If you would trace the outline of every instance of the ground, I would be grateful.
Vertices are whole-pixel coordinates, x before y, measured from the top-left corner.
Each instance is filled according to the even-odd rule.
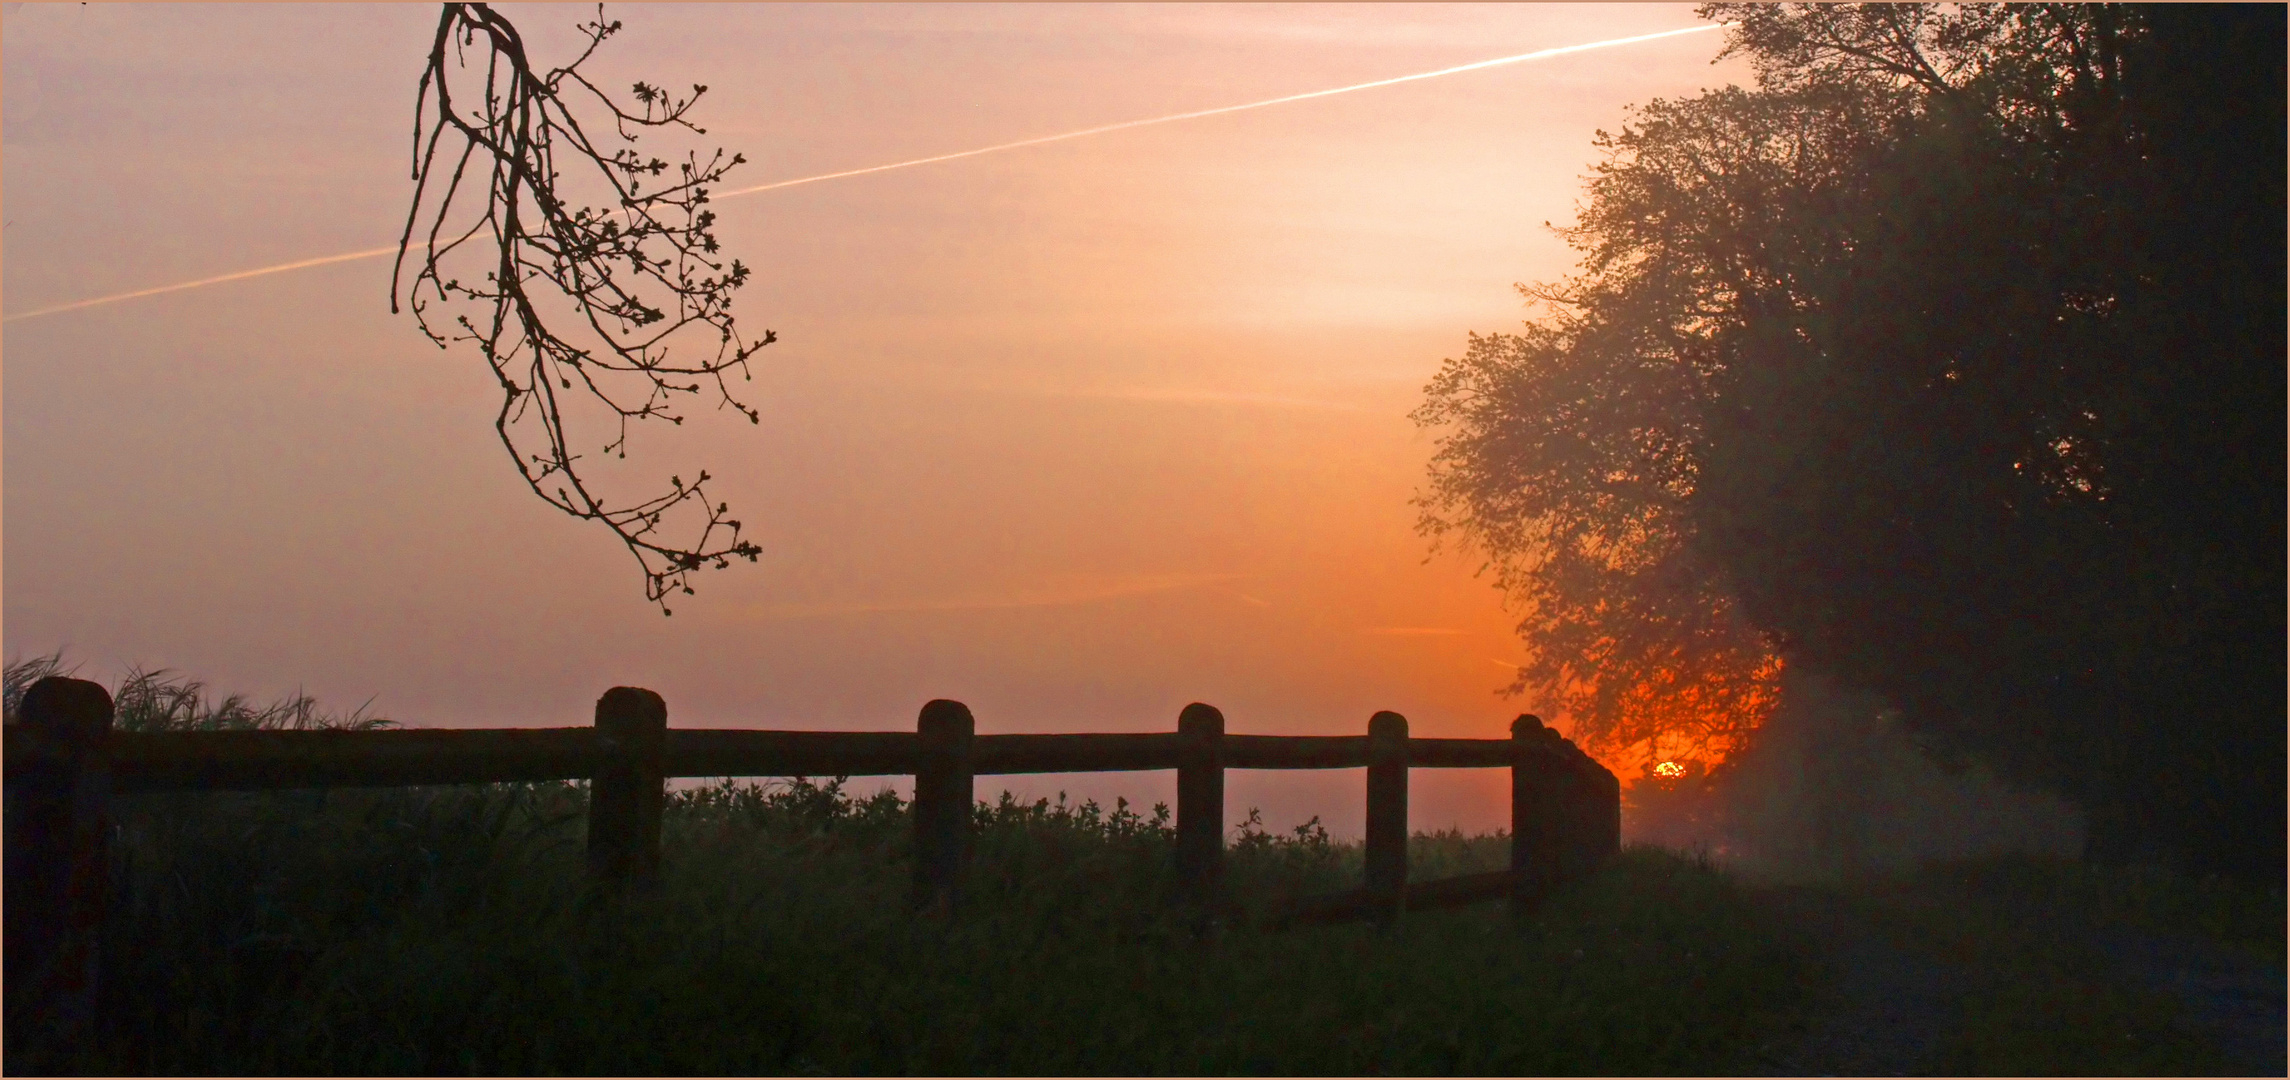
[[[1766,1071],[1781,1075],[2077,1074],[2164,1075],[2285,1075],[2285,980],[2279,953],[2198,930],[2176,930],[2114,918],[2091,918],[2086,910],[2031,907],[2015,891],[1929,877],[1872,888],[1768,887],[1752,894],[1776,925],[1816,958],[1827,978],[1820,1004],[1791,1039],[1766,1048]]]

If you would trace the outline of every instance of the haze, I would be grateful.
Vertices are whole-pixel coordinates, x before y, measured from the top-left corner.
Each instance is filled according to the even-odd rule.
[[[706,576],[668,619],[643,600],[638,569],[605,529],[564,519],[526,491],[490,430],[498,392],[474,353],[437,351],[388,306],[387,260],[345,263],[15,322],[4,333],[4,649],[11,659],[63,648],[88,677],[162,666],[262,698],[295,691],[425,726],[575,726],[613,684],[659,690],[675,725],[906,730],[929,697],[966,701],[984,732],[1169,730],[1187,701],[1218,704],[1234,733],[1351,734],[1378,708],[1407,714],[1417,735],[1499,737],[1520,705],[1497,696],[1522,654],[1495,591],[1464,555],[1427,556],[1410,505],[1430,444],[1404,417],[1467,331],[1515,328],[1524,313],[1511,283],[1563,275],[1571,254],[1543,225],[1570,219],[1597,129],[1617,127],[1630,103],[1742,80],[1709,33],[766,193],[719,205],[725,248],[758,270],[740,297],[743,328],[777,330],[746,391],[762,425],[710,413],[681,428],[639,429],[630,456],[647,486],[708,467],[765,557]],[[0,24],[0,309],[10,313],[388,243],[404,220],[413,89],[437,16],[430,6],[8,6]],[[707,83],[699,145],[745,152],[738,187],[1379,79],[1538,49],[1698,25],[1688,6],[636,6],[608,8],[627,28],[594,61],[600,85]],[[1283,827],[1316,815],[1345,837],[1359,832],[1357,775],[1234,773],[1227,806]],[[1489,830],[1508,821],[1501,774],[1418,773],[1412,825]],[[980,792],[1167,800],[1170,774],[981,778]],[[581,6],[507,7],[543,64],[569,59]]]

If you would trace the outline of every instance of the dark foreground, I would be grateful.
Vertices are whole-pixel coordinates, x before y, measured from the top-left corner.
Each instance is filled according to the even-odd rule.
[[[1908,878],[1865,883],[1849,889],[1772,889],[1755,892],[1755,901],[1823,970],[1823,991],[1796,1036],[1770,1049],[1761,1071],[1791,1075],[2284,1075],[2286,1063],[2283,903],[2280,896],[2149,872],[2106,870],[2049,860],[1999,859],[1947,864]]]
[[[101,1032],[75,1047],[29,1033],[6,1042],[8,1072],[154,1073],[1705,1074],[2178,1074],[2283,1072],[2281,898],[2026,859],[1970,863],[1848,890],[1748,889],[1702,863],[1639,849],[1517,922],[1498,905],[1409,916],[1398,926],[1271,927],[1295,899],[1356,884],[1360,852],[1315,832],[1234,834],[1224,927],[1205,935],[1173,905],[1172,836],[1164,818],[1092,806],[984,805],[965,908],[947,917],[909,913],[906,808],[892,797],[850,798],[830,784],[686,791],[668,813],[666,878],[656,894],[609,901],[583,892],[579,793],[563,786],[146,797],[124,800]],[[1412,876],[1424,880],[1502,866],[1502,838],[1415,837]]]
[[[663,823],[666,866],[655,890],[599,896],[584,875],[587,792],[566,784],[119,797],[96,1025],[65,1037],[34,1022],[9,998],[6,1073],[153,1074],[901,1074],[2172,1074],[2283,1073],[2283,894],[2034,859],[1974,861],[1843,889],[1750,889],[1696,859],[1637,848],[1518,919],[1500,905],[1410,914],[1388,930],[1364,924],[1278,928],[1300,899],[1355,887],[1363,854],[1314,827],[1270,834],[1250,819],[1227,835],[1226,906],[1210,925],[1175,902],[1174,833],[1166,812],[1056,804],[979,803],[964,905],[949,914],[910,910],[912,808],[889,794],[853,798],[838,785],[797,781],[691,789],[672,795]],[[117,698],[142,729],[300,726],[306,700],[261,709],[203,700],[198,685],[138,675]],[[1408,845],[1413,880],[1431,881],[1505,866],[1508,838],[1418,834]]]
[[[1633,852],[1516,923],[1500,905],[1412,916],[1390,931],[1359,925],[1274,930],[1268,925],[1297,898],[1354,885],[1360,854],[1313,829],[1279,836],[1245,826],[1232,839],[1226,925],[1205,935],[1173,904],[1172,835],[1164,818],[1089,806],[984,805],[964,909],[925,917],[908,911],[907,808],[890,796],[850,799],[834,787],[797,783],[681,792],[667,814],[665,879],[655,895],[610,900],[583,892],[579,793],[568,785],[124,798],[101,1031],[76,1049],[33,1033],[7,1041],[8,1071],[164,1073],[1036,1073],[1690,1073],[1747,1070],[1806,1003],[1807,970],[1724,875],[1661,852]],[[1504,840],[1447,836],[1414,839],[1415,876],[1426,879],[1502,866]]]

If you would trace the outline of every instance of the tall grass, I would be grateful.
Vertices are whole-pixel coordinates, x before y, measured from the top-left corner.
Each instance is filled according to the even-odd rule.
[[[1267,920],[1294,897],[1355,886],[1362,853],[1314,826],[1268,833],[1251,814],[1227,836],[1232,919],[1206,937],[1173,902],[1173,829],[1167,810],[1003,798],[976,806],[976,849],[961,909],[943,918],[910,913],[909,806],[893,793],[855,794],[844,781],[725,782],[670,793],[660,887],[621,898],[592,894],[582,876],[586,793],[580,783],[121,797],[101,1036],[92,1047],[7,1046],[9,1071],[209,1073],[1503,1073],[1701,1073],[1746,1070],[1804,1004],[1807,973],[1722,876],[1689,860],[1638,850],[1516,923],[1499,906],[1410,916],[1389,932],[1362,925],[1274,931]],[[379,724],[372,716],[208,700],[194,683],[142,674],[153,727]],[[1447,833],[1414,837],[1410,857],[1423,878],[1503,865],[1506,838]]]

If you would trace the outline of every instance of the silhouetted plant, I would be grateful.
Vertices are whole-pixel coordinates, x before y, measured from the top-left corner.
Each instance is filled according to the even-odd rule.
[[[712,388],[718,401],[759,424],[759,413],[733,396],[726,376],[749,377],[745,362],[776,335],[750,341],[736,330],[731,298],[751,272],[740,260],[722,258],[708,189],[745,158],[719,150],[674,165],[625,145],[600,145],[576,115],[576,103],[627,145],[648,129],[681,128],[704,135],[686,116],[707,88],[696,84],[687,98],[640,81],[633,85],[634,111],[624,108],[578,70],[622,25],[597,17],[578,26],[588,45],[568,66],[542,71],[533,66],[517,28],[486,4],[445,4],[417,95],[412,201],[391,286],[394,313],[409,254],[415,270],[404,297],[424,334],[439,346],[472,342],[493,370],[504,394],[495,429],[535,494],[577,519],[602,522],[616,533],[644,568],[647,598],[662,606],[669,592],[691,593],[691,572],[760,554],[724,504],[706,497],[706,471],[689,483],[672,476],[666,493],[618,504],[597,493],[568,427],[566,409],[584,396],[608,408],[614,433],[601,452],[625,458],[631,420],[684,421],[676,399]],[[697,526],[697,538],[681,547],[662,531],[687,522]],[[604,205],[582,205],[575,189],[583,185]],[[467,277],[447,268],[465,254]],[[438,306],[459,309],[441,327]]]

